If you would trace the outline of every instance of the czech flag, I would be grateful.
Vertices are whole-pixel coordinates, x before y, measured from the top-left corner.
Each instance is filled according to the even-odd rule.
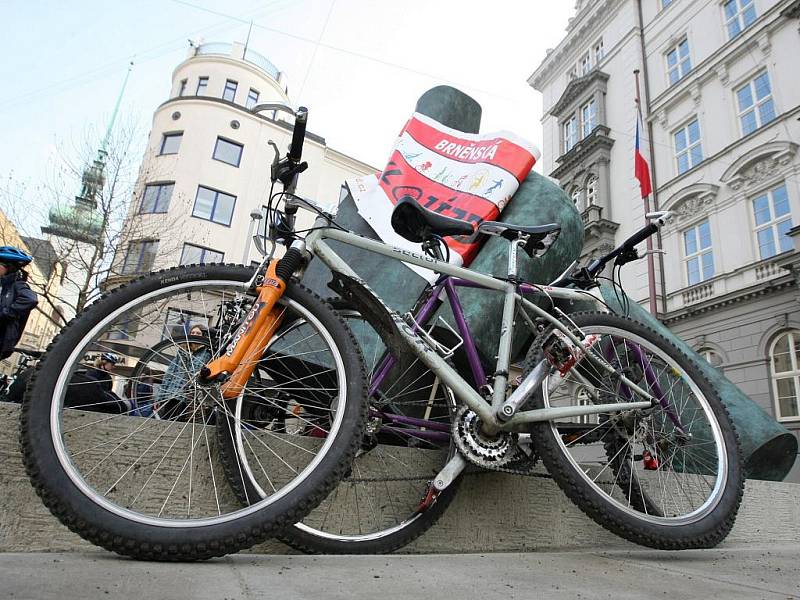
[[[641,198],[646,198],[651,194],[652,190],[650,175],[649,165],[640,150],[640,129],[641,113],[637,110],[636,132],[635,143],[635,177],[640,181]]]

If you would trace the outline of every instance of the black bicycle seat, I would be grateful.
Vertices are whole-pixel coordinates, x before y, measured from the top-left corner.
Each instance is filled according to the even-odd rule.
[[[412,197],[404,197],[396,204],[391,217],[391,224],[396,233],[408,240],[419,244],[429,239],[434,235],[443,236],[472,235],[474,231],[473,226],[468,222],[453,218],[447,217],[426,209],[420,205]]]
[[[499,236],[511,241],[517,240],[522,236],[527,236],[527,241],[522,248],[530,257],[543,255],[557,239],[562,226],[554,223],[536,226],[527,226],[491,221],[484,221],[478,226],[478,231],[485,234]]]

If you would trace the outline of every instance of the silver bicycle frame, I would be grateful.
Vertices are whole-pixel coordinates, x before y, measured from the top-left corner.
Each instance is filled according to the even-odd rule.
[[[587,352],[583,359],[592,361],[596,366],[610,374],[614,374],[633,392],[642,397],[644,401],[539,409],[520,412],[505,421],[498,420],[497,415],[505,401],[514,325],[514,317],[518,303],[556,327],[577,347],[582,348],[583,341],[577,337],[557,319],[519,294],[513,283],[495,278],[349,232],[327,226],[328,221],[320,216],[305,241],[306,247],[333,271],[348,276],[370,291],[375,298],[387,311],[410,350],[440,378],[481,420],[486,433],[513,429],[525,423],[561,418],[652,407],[655,401],[652,396],[621,374],[601,358]],[[469,281],[504,295],[504,305],[501,323],[499,343],[491,406],[427,343],[417,334],[401,315],[386,305],[336,252],[324,240],[330,239],[374,253]],[[568,300],[586,300],[586,292],[546,286],[536,286],[538,293]],[[514,393],[529,394],[541,384],[546,374],[536,368]],[[515,256],[514,247],[510,255]]]

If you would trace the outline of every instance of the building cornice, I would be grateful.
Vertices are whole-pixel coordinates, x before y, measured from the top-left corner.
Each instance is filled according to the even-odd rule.
[[[765,178],[771,175],[774,170],[787,166],[792,160],[797,151],[798,144],[787,141],[776,141],[766,143],[750,150],[734,162],[720,177],[720,181],[727,184],[736,191],[747,185],[757,184]]]
[[[609,137],[610,129],[604,125],[598,125],[588,136],[582,139],[568,152],[555,159],[559,166],[551,172],[550,176],[556,179],[560,179],[565,174],[581,165],[585,159],[596,153],[603,153],[608,154],[613,146],[615,140]]]
[[[260,114],[255,114],[242,106],[224,99],[211,96],[179,96],[169,99],[160,104],[155,111],[157,114],[162,108],[175,105],[180,105],[187,102],[208,102],[223,105],[228,108],[233,109],[244,116],[274,125],[283,129],[290,133],[293,131],[293,125],[285,121],[273,119]],[[323,146],[326,146],[325,138],[312,132],[306,131],[306,140],[314,142]]]
[[[788,18],[796,18],[800,19],[800,0],[794,0],[791,4],[781,11],[781,16]]]
[[[669,200],[662,205],[662,209],[672,211],[674,216],[667,224],[669,229],[681,225],[682,221],[690,220],[705,214],[715,201],[720,188],[716,185],[704,183],[697,183],[685,187],[669,196]]]
[[[780,18],[780,12],[791,0],[783,0],[758,17],[756,21],[739,35],[725,43],[700,63],[693,65],[691,72],[676,83],[668,87],[651,101],[648,120],[665,121],[665,115],[660,113],[687,95],[691,95],[694,101],[699,104],[701,97],[700,86],[713,77],[718,76],[724,85],[728,85],[729,77],[727,64],[747,52],[751,51],[754,45],[766,57],[771,51],[770,37],[773,31],[785,25],[784,21]]]
[[[557,102],[548,111],[549,114],[559,116],[579,100],[587,90],[597,87],[604,91],[609,78],[608,74],[597,69],[593,69],[587,74],[571,81],[566,88]]]
[[[351,169],[362,171],[366,173],[377,173],[382,170],[340,152],[329,147],[326,147],[325,158],[327,161],[341,165]]]
[[[708,299],[664,314],[661,321],[668,326],[691,317],[727,306],[737,304],[751,299],[781,291],[795,286],[795,279],[792,275],[788,274],[778,278],[769,280],[717,297],[712,297]],[[685,288],[674,293],[685,293]],[[698,288],[703,286],[694,286]]]
[[[584,47],[588,40],[593,39],[594,33],[599,30],[605,25],[604,20],[609,14],[626,0],[597,0],[587,3],[583,11],[571,19],[567,29],[568,33],[554,49],[548,52],[545,58],[528,79],[528,83],[535,89],[540,91],[544,83],[553,75],[554,71],[558,71],[567,55],[578,46]]]

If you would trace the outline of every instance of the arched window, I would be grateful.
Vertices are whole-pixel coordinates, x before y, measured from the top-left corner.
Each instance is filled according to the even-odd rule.
[[[597,205],[598,187],[598,177],[595,175],[593,175],[588,178],[586,185],[587,206]]]
[[[574,404],[580,406],[584,406],[593,404],[591,397],[588,391],[585,387],[581,386],[576,393]],[[591,414],[589,415],[582,415],[574,418],[574,422],[584,424],[598,424],[598,414]]]
[[[716,368],[720,368],[723,363],[722,356],[717,352],[711,348],[703,347],[696,352],[701,356],[712,366]]]
[[[580,210],[580,200],[582,190],[578,186],[574,186],[572,190],[570,195],[573,202],[576,207]]]
[[[778,420],[800,420],[800,369],[800,331],[790,331],[778,336],[773,342],[770,348],[770,369],[777,416]]]

